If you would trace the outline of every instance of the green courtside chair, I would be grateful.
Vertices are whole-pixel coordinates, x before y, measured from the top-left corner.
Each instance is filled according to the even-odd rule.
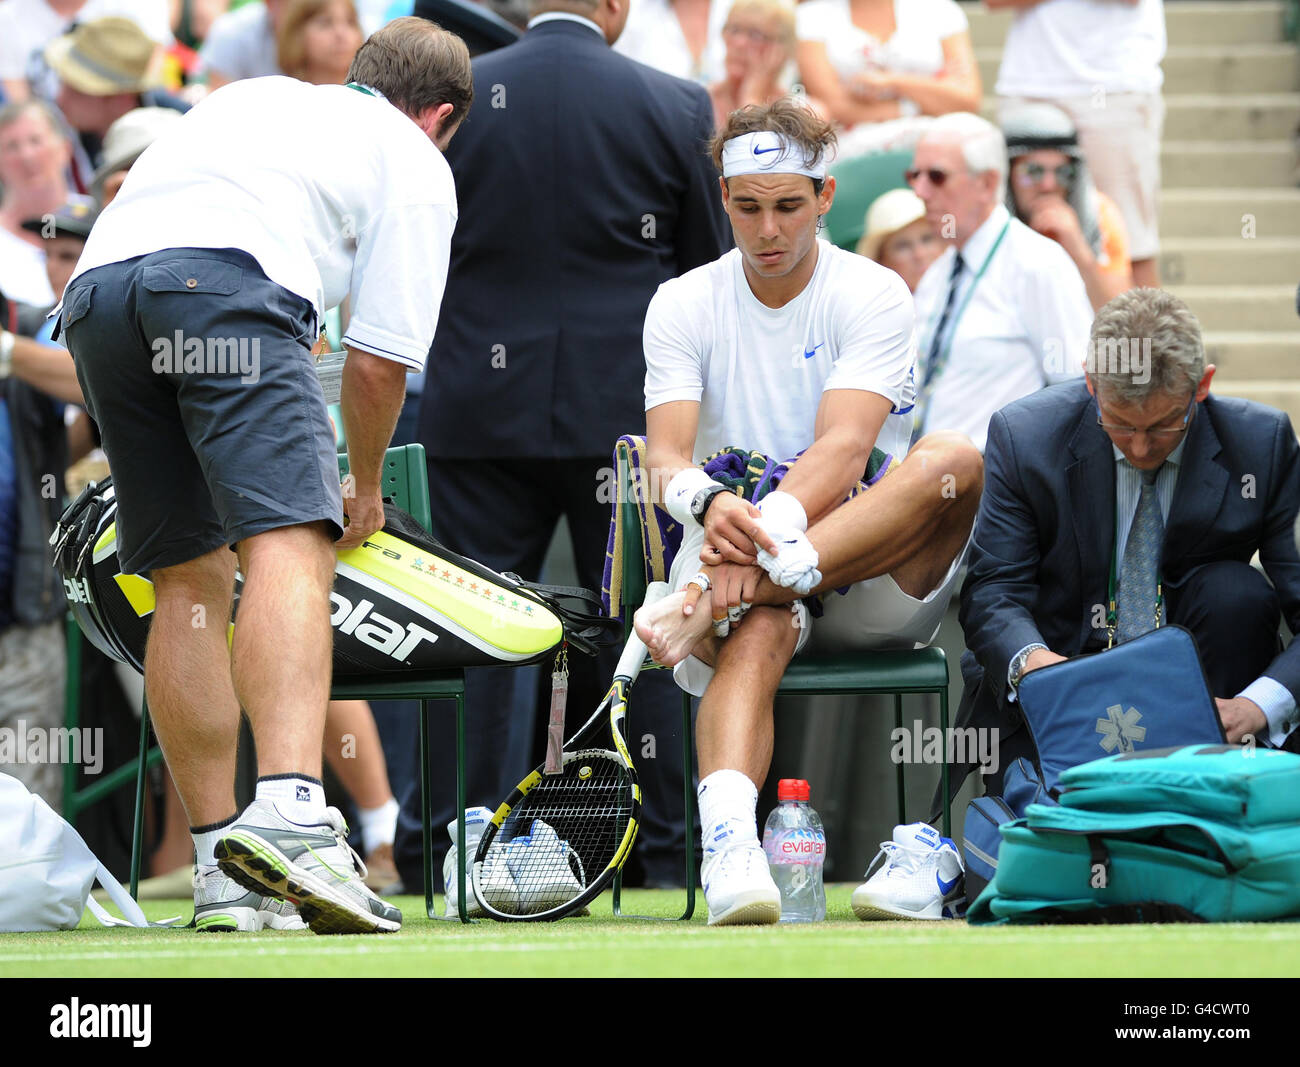
[[[418,672],[336,682],[331,689],[331,699],[417,699],[421,702],[420,735],[423,841],[426,914],[431,918],[437,918],[433,902],[432,835],[429,780],[429,701],[455,699],[457,711],[457,804],[460,839],[464,840],[465,785],[464,778],[465,725],[463,669],[440,672]],[[414,444],[390,449],[385,454],[382,487],[383,495],[411,514],[428,531],[432,525],[423,445]],[[146,764],[138,759],[130,892],[136,896],[142,847],[143,799]],[[466,873],[463,861],[460,870],[460,920],[467,923],[465,888]],[[147,706],[142,712],[140,752],[147,752],[149,725]],[[348,457],[339,455],[340,476],[348,474]]]
[[[939,647],[925,649],[800,656],[788,667],[778,691],[779,695],[893,695],[896,727],[902,728],[902,699],[905,694],[937,694],[940,705],[940,725],[946,738],[948,726],[948,673],[945,653]],[[646,532],[637,496],[646,487],[634,484],[629,451],[621,441],[616,451],[618,517],[621,546],[616,558],[621,584],[618,603],[622,604],[625,632],[630,632],[633,611],[641,604],[648,584],[644,543]],[[685,817],[688,836],[693,824],[690,700],[684,697],[683,762],[685,780]],[[694,903],[694,842],[688,842],[686,861],[688,903],[685,918],[690,918]],[[945,761],[941,768],[943,791],[942,833],[951,837],[951,811],[948,796],[948,767]],[[906,823],[904,765],[897,765],[898,823]],[[616,914],[621,886],[617,877],[614,884]],[[651,577],[660,581],[667,576],[656,573]]]
[[[832,166],[828,172],[836,179],[835,198],[825,219],[826,237],[836,245],[850,251],[854,250],[863,233],[866,212],[874,200],[885,192],[906,186],[904,171],[911,165],[913,153],[910,149],[902,151],[894,150],[851,157]]]

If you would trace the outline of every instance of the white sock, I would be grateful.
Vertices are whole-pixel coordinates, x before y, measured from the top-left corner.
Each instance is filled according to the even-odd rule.
[[[306,825],[316,824],[324,821],[326,805],[322,781],[308,776],[292,773],[258,778],[256,786],[255,800],[273,802],[282,814],[293,821]]]
[[[757,843],[756,808],[758,791],[753,782],[741,771],[722,769],[712,773],[700,782],[697,793],[701,821],[703,849],[706,853],[723,850],[737,844]]]
[[[363,841],[364,852],[368,855],[383,845],[392,845],[394,841],[399,809],[398,803],[391,795],[384,805],[371,809],[358,808],[358,818]]]
[[[232,815],[224,821],[204,826],[189,828],[194,844],[197,866],[213,867],[216,863],[214,852],[216,843],[228,827],[235,823],[238,815]]]

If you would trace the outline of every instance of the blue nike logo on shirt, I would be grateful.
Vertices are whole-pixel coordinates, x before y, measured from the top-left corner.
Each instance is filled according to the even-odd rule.
[[[756,147],[753,148],[753,154],[757,156],[763,154],[782,150],[781,146],[763,149]]]
[[[804,354],[804,359],[809,359],[813,357],[818,349],[824,346],[824,341],[811,349],[805,349]]]
[[[959,881],[960,875],[949,882],[945,883],[936,871],[936,881],[941,893],[945,896],[952,891]]]

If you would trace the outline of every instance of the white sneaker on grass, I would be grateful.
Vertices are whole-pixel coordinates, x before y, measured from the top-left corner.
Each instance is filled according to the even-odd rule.
[[[222,871],[246,889],[293,902],[310,928],[318,934],[394,932],[401,928],[401,911],[378,897],[364,885],[365,865],[346,842],[347,825],[337,808],[326,808],[323,822],[303,825],[286,817],[275,803],[256,799],[216,843],[215,854]]]
[[[194,926],[198,932],[219,932],[275,930],[303,930],[308,927],[291,903],[273,897],[252,892],[239,885],[216,866],[197,866],[193,872]]]
[[[955,917],[964,900],[964,869],[955,843],[924,822],[896,826],[892,841],[881,842],[881,850],[868,869],[866,882],[857,888],[851,898],[855,915],[862,920],[891,919],[935,920]],[[872,873],[883,858],[886,862]]]
[[[505,859],[518,895],[519,914],[537,913],[557,907],[579,895],[585,884],[585,873],[566,842],[561,840],[554,828],[540,819],[534,819],[529,834],[512,839],[506,846]]]
[[[749,843],[734,845],[723,850],[705,852],[701,869],[701,879],[708,907],[708,925],[770,924],[780,921],[781,907],[780,892],[771,875],[766,855],[755,839]]]

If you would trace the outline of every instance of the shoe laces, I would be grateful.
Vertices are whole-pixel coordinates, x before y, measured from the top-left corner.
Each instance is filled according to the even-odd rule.
[[[870,876],[882,857],[887,858],[886,877],[890,877],[895,873],[894,868],[900,874],[914,874],[920,867],[936,850],[925,848],[906,847],[893,840],[880,842],[880,851],[868,869],[865,877]]]
[[[337,845],[343,850],[345,854],[350,856],[355,870],[363,881],[368,875],[368,869],[363,859],[358,853],[347,841],[348,825],[340,810],[335,807],[328,807],[326,811],[325,823],[330,827]]]

